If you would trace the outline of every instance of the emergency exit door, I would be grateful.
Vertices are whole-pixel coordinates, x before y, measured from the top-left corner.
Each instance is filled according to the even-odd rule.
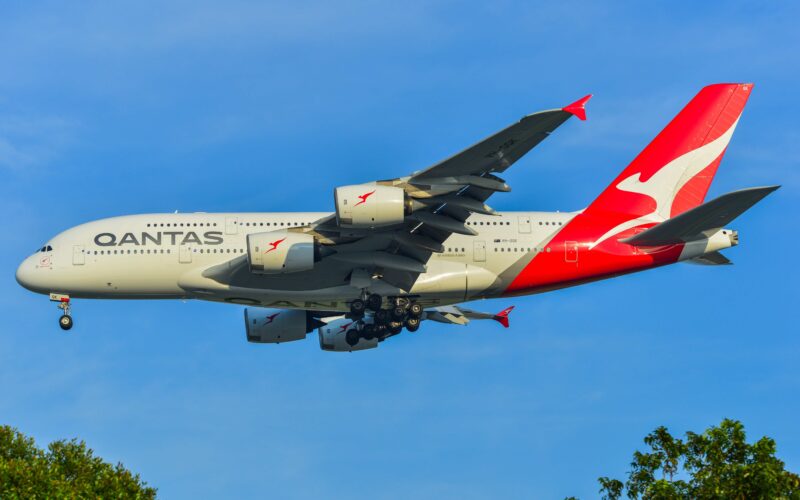
[[[73,265],[84,265],[85,261],[85,249],[83,245],[73,245]]]
[[[567,262],[578,263],[578,243],[574,241],[566,241],[565,244],[565,261]]]
[[[518,227],[519,233],[531,233],[531,221],[529,216],[520,216],[518,219]]]
[[[179,246],[179,263],[191,263],[192,261],[191,248],[187,245],[183,244]]]
[[[486,246],[484,241],[475,241],[473,248],[473,260],[476,262],[485,262],[486,258]]]
[[[225,225],[225,233],[229,235],[237,234],[238,230],[238,219],[231,217],[227,217]]]

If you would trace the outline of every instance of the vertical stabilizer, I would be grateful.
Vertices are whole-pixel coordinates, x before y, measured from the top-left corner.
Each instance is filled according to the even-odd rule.
[[[651,216],[656,220],[665,220],[701,204],[704,199],[752,89],[753,84],[715,84],[703,88],[588,208],[587,212],[616,212],[640,217]]]

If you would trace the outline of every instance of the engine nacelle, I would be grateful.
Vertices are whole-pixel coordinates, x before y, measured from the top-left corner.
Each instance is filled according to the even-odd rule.
[[[314,264],[315,241],[313,235],[281,230],[268,232],[251,234],[247,236],[248,261],[251,272],[258,274],[282,274],[309,270],[313,268]]]
[[[367,340],[361,337],[353,347],[347,342],[346,337],[348,331],[355,329],[355,324],[352,320],[342,317],[329,321],[318,329],[321,349],[326,351],[345,352],[356,351],[378,347],[378,339]]]
[[[259,343],[277,343],[294,341],[304,339],[308,332],[312,331],[316,325],[313,319],[311,319],[306,311],[298,310],[282,310],[247,307],[244,311],[247,338],[248,342]]]
[[[399,187],[376,185],[351,185],[336,188],[334,192],[335,200],[337,221],[340,226],[354,228],[370,228],[386,226],[402,223],[406,214],[405,191]]]

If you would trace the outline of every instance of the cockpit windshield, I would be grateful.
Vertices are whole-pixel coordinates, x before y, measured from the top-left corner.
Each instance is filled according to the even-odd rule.
[[[42,252],[46,252],[51,251],[53,250],[52,246],[48,245],[46,245],[37,250],[36,253]]]

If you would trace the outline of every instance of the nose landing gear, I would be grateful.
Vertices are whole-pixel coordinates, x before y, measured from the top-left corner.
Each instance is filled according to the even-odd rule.
[[[50,293],[50,300],[52,301],[57,302],[57,307],[62,310],[62,315],[59,319],[59,325],[61,329],[66,331],[71,329],[73,325],[73,320],[70,314],[71,310],[70,305],[70,299],[68,295]]]

